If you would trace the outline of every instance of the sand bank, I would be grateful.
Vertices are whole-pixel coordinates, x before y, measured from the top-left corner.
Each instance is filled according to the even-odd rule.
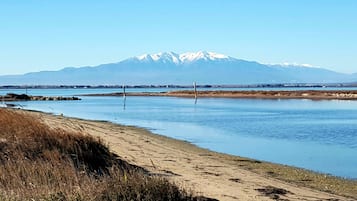
[[[99,137],[107,143],[112,151],[116,153],[123,159],[133,164],[143,167],[155,174],[166,176],[172,181],[182,185],[187,189],[191,189],[208,197],[224,200],[313,200],[357,200],[357,182],[340,179],[303,170],[286,166],[273,164],[214,152],[204,149],[199,148],[189,143],[154,134],[144,129],[134,127],[118,125],[106,122],[84,120],[35,112],[25,112],[30,113],[52,127],[82,132],[91,135]]]
[[[334,99],[339,100],[357,100],[357,91],[351,90],[345,91],[347,90],[300,90],[296,91],[197,91],[197,97],[214,98],[245,98],[268,99],[302,99],[323,100],[327,99],[328,100]],[[183,97],[195,97],[195,92],[192,90],[185,90],[181,91],[157,92],[128,92],[124,94],[127,96],[160,96]],[[111,93],[109,94],[86,94],[86,96],[123,96],[123,93]]]

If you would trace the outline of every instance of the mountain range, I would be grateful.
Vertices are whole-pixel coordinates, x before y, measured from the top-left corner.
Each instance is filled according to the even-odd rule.
[[[80,67],[78,68],[70,67],[57,71],[45,71],[28,73],[23,75],[10,75],[0,76],[0,85],[120,85],[124,84],[129,85],[161,85],[165,84],[186,85],[195,82],[202,84],[220,85],[225,84],[266,84],[289,83],[345,83],[357,81],[357,73],[353,74],[345,74],[332,71],[327,69],[308,66],[306,65],[292,65],[288,64],[276,65],[261,64],[257,62],[238,59],[221,54],[203,51],[179,54],[172,52],[168,52],[153,54],[147,54],[126,59],[117,63],[104,64],[92,67]]]

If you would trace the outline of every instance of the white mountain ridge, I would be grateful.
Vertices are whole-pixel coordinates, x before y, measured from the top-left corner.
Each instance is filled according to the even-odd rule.
[[[197,52],[190,52],[179,54],[172,52],[162,52],[154,54],[146,54],[139,56],[134,57],[131,59],[137,60],[143,62],[162,62],[167,63],[169,62],[177,64],[190,63],[201,60],[208,61],[214,61],[223,60],[225,61],[234,60],[234,58],[222,54],[211,52],[203,51],[199,51]]]
[[[152,54],[145,54],[138,56],[130,58],[129,60],[135,60],[141,62],[158,62],[165,63],[184,64],[188,64],[192,63],[196,61],[236,61],[240,60],[223,54],[207,51],[199,51],[197,52],[188,52],[180,54],[178,54],[174,52],[163,52]],[[319,68],[310,64],[301,64],[294,62],[292,63],[286,62],[282,63],[278,63],[266,64],[265,65],[273,67],[290,67],[313,68]],[[260,63],[263,64],[265,63]]]

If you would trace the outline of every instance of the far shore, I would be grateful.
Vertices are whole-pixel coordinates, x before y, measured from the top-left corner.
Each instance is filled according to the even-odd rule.
[[[113,88],[124,88],[122,87],[129,88],[170,88],[174,89],[185,88],[192,88],[192,85],[174,84],[153,84],[147,85],[149,84],[134,85],[132,84],[126,85],[80,85],[75,85],[0,85],[0,89],[90,89]],[[266,84],[260,83],[262,84],[197,84],[197,88],[203,88],[207,89],[212,88],[302,88],[300,87],[307,88],[323,88],[327,87],[332,88],[339,88],[341,87],[346,88],[357,87],[357,83],[286,83]]]
[[[222,200],[312,200],[357,200],[357,181],[349,180],[313,172],[298,168],[261,161],[209,151],[186,142],[154,134],[144,129],[130,126],[126,126],[100,121],[93,121],[54,115],[40,112],[16,110],[18,112],[23,112],[34,116],[53,128],[61,128],[69,131],[80,132],[101,138],[104,142],[108,144],[110,149],[123,159],[130,163],[147,169],[154,175],[164,176],[174,182],[205,196]]]
[[[33,96],[25,94],[21,94],[9,93],[8,94],[1,96],[0,94],[0,100],[3,102],[23,101],[60,101],[81,100],[81,99],[77,97],[73,97],[55,96]]]
[[[129,92],[123,93],[123,92],[103,94],[85,94],[82,96],[166,96],[171,97],[202,98],[234,98],[267,99],[301,99],[324,100],[357,100],[357,90],[307,90],[285,91],[286,90],[270,91],[257,90],[251,91],[226,91],[222,90],[212,91],[199,91],[195,92],[194,90],[181,90],[179,91],[157,92]]]

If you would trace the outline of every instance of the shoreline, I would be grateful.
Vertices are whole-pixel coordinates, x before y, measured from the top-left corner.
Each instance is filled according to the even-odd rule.
[[[183,90],[179,91],[157,92],[131,92],[121,93],[95,94],[84,94],[80,96],[159,96],[168,97],[201,98],[231,98],[254,99],[300,99],[323,100],[357,100],[357,90],[308,90],[286,91],[282,90],[274,91],[224,91],[220,90],[214,91],[197,91],[197,93],[192,90]]]
[[[57,96],[33,96],[25,94],[21,94],[9,93],[5,95],[0,95],[0,99],[2,102],[6,102],[25,101],[76,101],[81,100],[80,98],[72,96],[73,97]]]
[[[65,117],[37,111],[23,111],[36,116],[53,128],[60,128],[84,133],[101,138],[109,147],[113,151],[125,160],[148,170],[153,174],[165,176],[174,182],[207,196],[221,200],[271,200],[272,196],[290,200],[326,200],[330,199],[349,200],[357,199],[357,181],[344,179],[312,172],[308,170],[235,156],[219,153],[202,148],[187,142],[155,134],[145,129],[132,126],[125,126],[104,121],[96,121]],[[281,194],[275,194],[283,191],[272,191],[276,193],[267,195],[270,187],[286,190]]]

